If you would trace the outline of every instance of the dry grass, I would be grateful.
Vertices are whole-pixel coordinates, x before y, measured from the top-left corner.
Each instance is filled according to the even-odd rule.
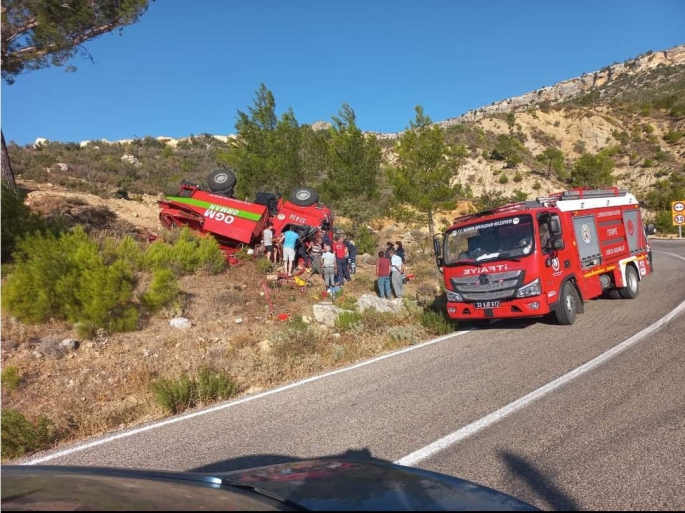
[[[181,312],[165,312],[145,321],[139,332],[109,335],[102,333],[93,341],[83,341],[79,349],[59,358],[35,354],[42,337],[77,338],[72,326],[62,323],[28,326],[4,315],[2,319],[2,340],[18,342],[17,348],[2,352],[2,366],[15,366],[23,380],[15,392],[3,391],[3,407],[15,408],[30,418],[43,413],[54,422],[60,436],[59,443],[65,443],[163,417],[165,413],[155,401],[149,384],[160,376],[175,379],[183,373],[193,375],[208,365],[229,374],[243,393],[251,393],[369,358],[431,337],[418,321],[419,311],[398,316],[367,311],[361,314],[358,328],[341,331],[303,322],[302,316],[312,317],[312,304],[319,300],[324,287],[318,276],[311,277],[312,285],[301,292],[299,288],[279,287],[268,289],[273,312],[262,287],[264,276],[253,262],[248,261],[217,276],[196,275],[183,277],[179,284],[186,297]],[[437,281],[432,256],[413,251],[416,246],[407,244],[411,272],[422,278],[406,285],[407,297],[418,299],[428,295]],[[375,263],[360,263],[353,281],[346,285],[342,300],[351,303],[353,299],[373,291]],[[194,326],[188,331],[175,330],[169,326],[169,316],[179,313],[191,320]],[[379,240],[399,240],[399,233],[382,233]],[[288,313],[290,321],[284,322],[277,319],[280,313]]]

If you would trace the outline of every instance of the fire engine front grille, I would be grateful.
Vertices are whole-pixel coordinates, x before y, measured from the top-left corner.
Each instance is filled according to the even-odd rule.
[[[476,293],[463,293],[461,294],[464,300],[471,301],[486,300],[503,299],[507,298],[514,297],[514,290],[505,290],[496,292]]]
[[[451,279],[453,290],[461,295],[467,301],[493,300],[514,297],[523,272],[522,270],[517,270],[498,273],[483,273],[479,275],[456,277]]]

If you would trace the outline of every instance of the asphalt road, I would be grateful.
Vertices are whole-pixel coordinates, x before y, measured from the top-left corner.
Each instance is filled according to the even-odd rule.
[[[45,464],[111,466],[169,470],[219,471],[331,455],[398,461],[468,479],[511,494],[544,509],[685,509],[685,315],[679,314],[651,332],[635,337],[674,310],[685,311],[685,241],[653,241],[656,272],[641,283],[640,296],[635,300],[601,299],[591,301],[573,326],[559,326],[537,320],[496,322],[485,328],[449,336],[340,371],[269,392],[90,442],[31,460]],[[594,368],[567,381],[563,376],[598,357],[603,357]],[[606,351],[625,348],[610,358]]]

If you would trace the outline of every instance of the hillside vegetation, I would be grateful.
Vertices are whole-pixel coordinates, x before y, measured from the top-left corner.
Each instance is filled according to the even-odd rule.
[[[330,124],[299,125],[292,109],[277,117],[275,96],[263,85],[246,111],[238,113],[237,137],[193,136],[181,141],[150,137],[117,143],[42,142],[24,147],[10,143],[9,150],[18,183],[28,195],[26,203],[2,192],[2,342],[3,458],[9,458],[262,389],[420,341],[456,328],[444,316],[442,285],[431,254],[429,230],[446,228],[456,215],[534,197],[575,186],[628,187],[638,196],[661,233],[671,232],[670,201],[685,199],[685,63],[644,68],[630,65],[614,79],[605,78],[574,95],[553,100],[543,91],[522,102],[508,102],[455,122],[434,124],[419,106],[405,133],[388,135],[364,133],[357,125],[353,108],[344,104]],[[260,190],[287,194],[294,186],[313,185],[338,216],[337,225],[353,235],[363,253],[353,280],[332,304],[346,311],[329,327],[313,320],[312,305],[321,302],[322,282],[313,276],[305,288],[272,281],[274,270],[264,259],[245,255],[240,266],[226,268],[216,244],[181,230],[166,232],[153,244],[147,240],[156,216],[154,196],[174,193],[181,179],[201,183],[213,168],[230,165],[238,175],[237,196],[251,199]],[[374,295],[374,253],[389,240],[404,240],[412,280],[406,287],[406,298],[390,313],[360,307],[364,295]],[[193,322],[189,331],[171,327],[169,320],[182,315]]]

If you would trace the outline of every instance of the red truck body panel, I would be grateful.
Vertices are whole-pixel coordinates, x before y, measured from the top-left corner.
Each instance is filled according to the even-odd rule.
[[[214,236],[227,256],[246,246],[253,247],[261,243],[263,231],[270,220],[274,223],[274,234],[277,238],[290,225],[312,228],[311,232],[315,233],[319,229],[332,230],[333,218],[331,210],[320,202],[309,206],[301,206],[279,199],[276,204],[276,212],[269,213],[269,207],[260,203],[240,200],[221,194],[210,192],[184,182],[180,187],[178,196],[170,196],[158,201],[160,209],[159,219],[166,227],[185,226],[202,233]]]

